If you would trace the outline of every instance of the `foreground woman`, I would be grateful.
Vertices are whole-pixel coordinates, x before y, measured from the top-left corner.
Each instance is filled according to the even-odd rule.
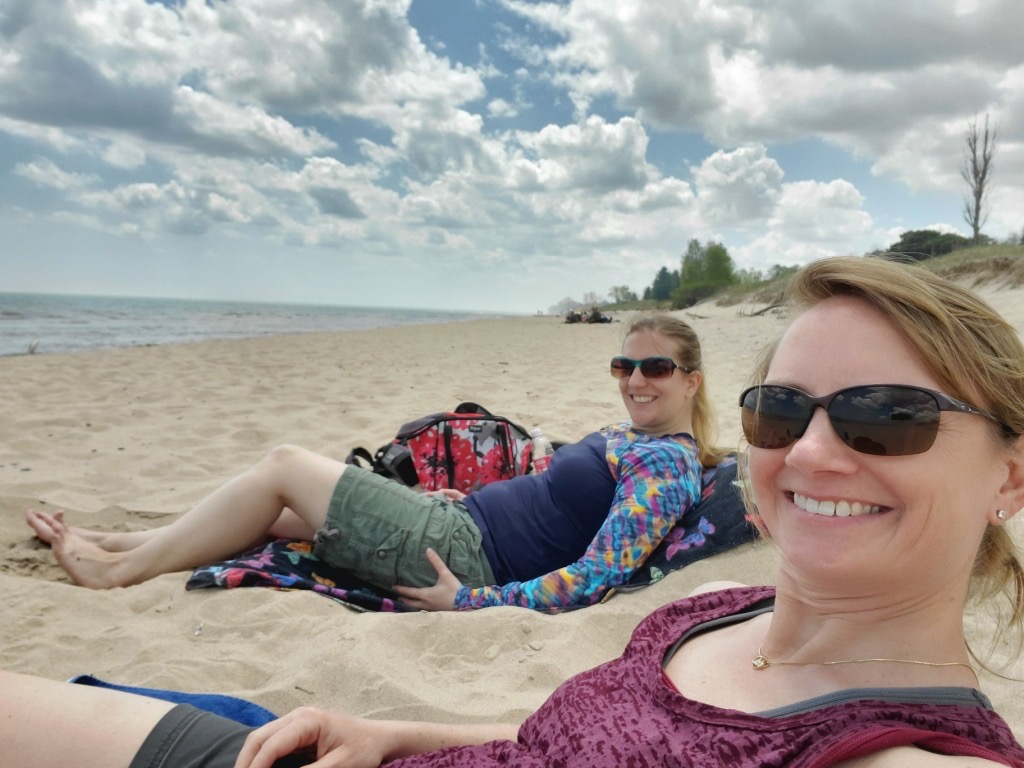
[[[195,711],[104,690],[85,689],[13,674],[0,679],[0,763],[29,767],[62,764],[140,768],[189,765],[258,768],[289,766],[497,767],[740,766],[1024,766],[1024,750],[980,691],[962,625],[967,594],[1009,598],[1009,633],[1024,627],[1024,570],[1004,525],[1024,504],[1024,349],[1012,328],[973,294],[921,270],[872,259],[831,259],[811,264],[795,276],[790,301],[798,313],[741,397],[750,496],[764,530],[776,541],[781,557],[776,587],[717,586],[658,610],[639,625],[622,657],[568,680],[521,726],[451,726],[373,721],[302,708],[255,731]],[[92,708],[105,711],[98,726]]]
[[[492,483],[467,496],[455,491],[423,494],[362,469],[290,445],[276,449],[252,469],[227,483],[170,525],[141,532],[103,533],[66,526],[61,515],[30,510],[27,522],[77,584],[97,588],[132,585],[162,574],[218,562],[251,548],[269,536],[313,540],[315,555],[383,590],[394,590],[408,606],[429,610],[469,609],[498,605],[551,609],[596,603],[611,589],[624,584],[701,495],[701,467],[717,465],[723,455],[713,447],[714,419],[703,379],[700,342],[690,326],[675,317],[661,315],[638,317],[628,327],[622,351],[610,364],[631,422],[609,426],[557,451],[547,472]]]

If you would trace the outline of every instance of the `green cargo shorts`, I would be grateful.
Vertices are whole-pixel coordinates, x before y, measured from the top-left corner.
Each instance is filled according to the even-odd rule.
[[[376,587],[389,591],[394,585],[422,587],[435,585],[438,575],[424,555],[428,546],[436,551],[463,585],[471,588],[494,584],[494,576],[481,545],[481,532],[463,504],[416,491],[357,466],[349,465],[344,470],[332,496],[324,525],[315,535],[313,550],[315,555],[329,564],[346,570]]]

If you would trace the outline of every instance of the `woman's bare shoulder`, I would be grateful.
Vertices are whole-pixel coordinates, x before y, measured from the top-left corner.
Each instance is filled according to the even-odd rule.
[[[733,588],[749,586],[740,582],[724,581],[715,581],[707,582],[697,587],[690,592],[688,596],[694,596],[710,592]]]
[[[1003,764],[981,758],[940,755],[913,747],[909,746],[889,749],[870,755],[835,764],[835,768],[904,768],[911,765],[917,768],[989,768]]]

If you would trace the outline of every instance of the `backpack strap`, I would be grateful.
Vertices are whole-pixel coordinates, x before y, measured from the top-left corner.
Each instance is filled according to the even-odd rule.
[[[360,446],[352,449],[343,461],[346,464],[359,466],[365,469],[374,470],[374,458],[367,449]]]
[[[521,426],[504,417],[497,417],[487,409],[477,403],[470,401],[460,403],[452,412],[458,414],[477,413],[482,414],[492,418],[501,420],[516,430],[524,437],[528,437],[529,432]]]
[[[445,453],[445,466],[447,481],[447,487],[451,488],[455,487],[455,462],[452,443],[452,427],[450,422],[446,421],[443,424],[443,437]]]
[[[344,460],[345,464],[354,465],[413,487],[419,483],[414,461],[409,450],[406,446],[392,442],[380,447],[372,456],[367,449],[360,446],[352,449]]]
[[[473,413],[477,413],[493,417],[493,415],[489,410],[478,404],[470,401],[460,403],[454,410],[453,413],[462,414]]]
[[[419,482],[414,459],[410,450],[404,443],[392,442],[381,447],[377,452],[374,458],[374,471],[398,481],[410,487],[416,486]]]

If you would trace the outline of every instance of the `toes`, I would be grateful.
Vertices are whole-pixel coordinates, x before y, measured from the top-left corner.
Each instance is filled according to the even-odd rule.
[[[29,510],[26,514],[26,522],[33,530],[38,538],[45,543],[52,544],[54,540],[61,536],[64,528],[62,521],[58,518],[36,510]]]

